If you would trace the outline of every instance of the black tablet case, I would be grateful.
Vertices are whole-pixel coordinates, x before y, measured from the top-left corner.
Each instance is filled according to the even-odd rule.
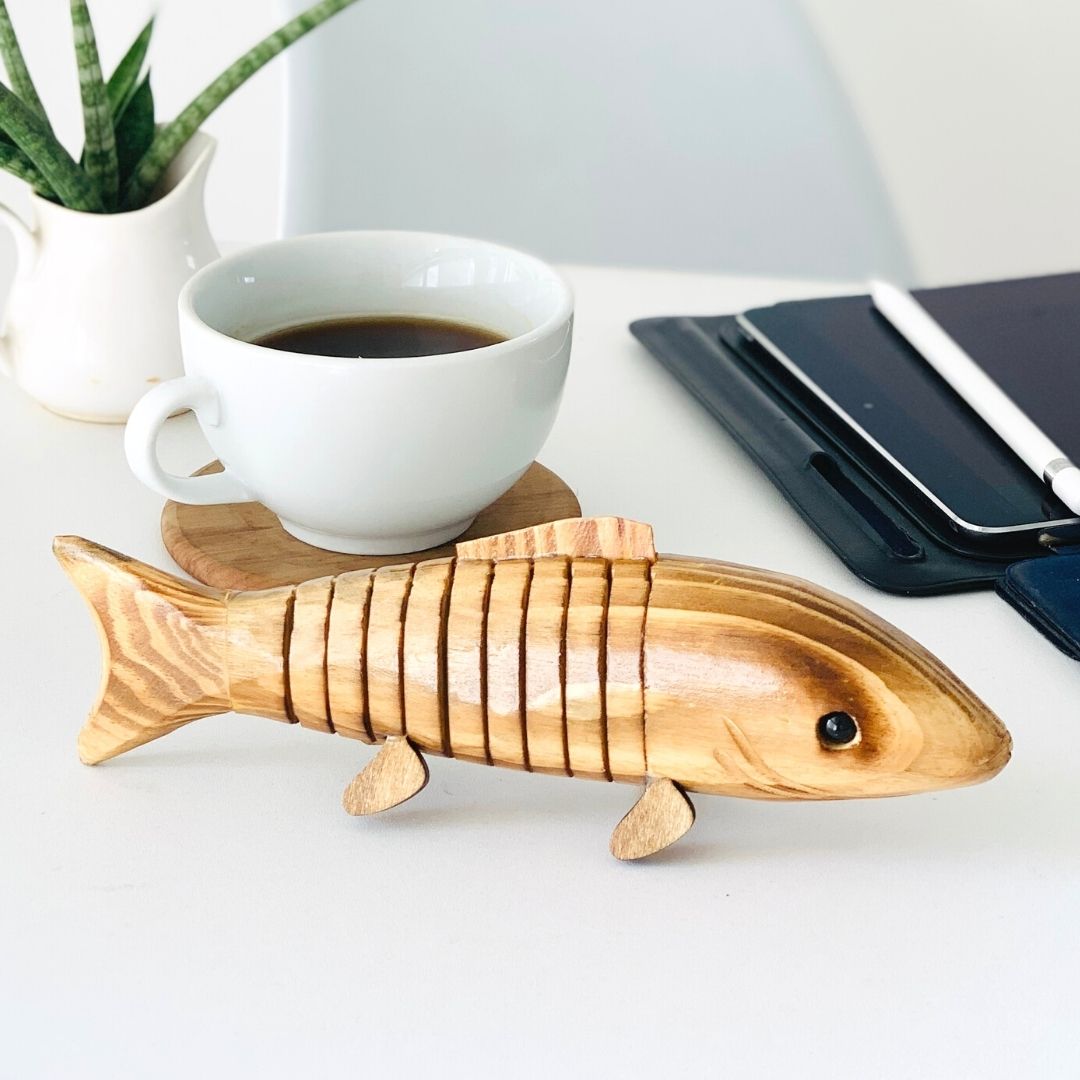
[[[1016,547],[975,547],[957,533],[940,526],[908,487],[897,483],[880,460],[858,437],[826,418],[791,381],[782,379],[761,349],[730,316],[648,318],[631,324],[631,331],[722,424],[820,536],[855,574],[877,588],[909,596],[993,587],[1066,654],[1080,660],[1080,535],[1074,531],[1016,543]]]

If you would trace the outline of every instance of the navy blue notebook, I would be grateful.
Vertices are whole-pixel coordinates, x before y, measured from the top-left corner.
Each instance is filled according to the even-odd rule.
[[[1080,660],[1080,553],[1074,554],[1061,554],[1053,558],[1021,561],[1009,567],[998,583],[998,592],[1022,614],[1026,619],[1064,652],[1075,659]]]

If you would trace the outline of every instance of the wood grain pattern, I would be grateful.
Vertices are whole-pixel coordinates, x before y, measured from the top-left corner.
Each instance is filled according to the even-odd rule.
[[[545,558],[535,560],[526,621],[525,672],[526,729],[531,769],[538,772],[569,775],[569,763],[566,734],[565,683],[565,649],[566,613],[569,602],[570,578],[569,560],[565,558]]]
[[[194,506],[166,502],[160,526],[165,547],[179,566],[199,581],[222,589],[251,590],[298,584],[309,579],[454,555],[454,544],[409,555],[366,557],[327,552],[308,545],[285,533],[274,514],[258,503]],[[580,515],[580,504],[565,482],[545,467],[535,462],[520,480],[497,501],[480,513],[463,538],[471,539]],[[220,465],[214,461],[196,474],[220,471]]]
[[[446,665],[446,630],[449,600],[455,560],[443,559],[417,565],[409,597],[404,632],[404,692],[405,726],[410,742],[421,751],[448,755],[450,750]]]
[[[338,734],[356,738],[369,743],[374,741],[369,715],[366,684],[368,620],[373,580],[372,571],[357,571],[344,574],[336,579],[327,640],[327,674],[331,724]]]
[[[198,717],[230,711],[229,690],[225,662],[227,616],[222,592],[193,586],[110,550],[76,537],[58,536],[52,550],[88,603],[98,625],[103,655],[104,677],[96,702],[77,740],[81,761],[94,765],[169,733]]]
[[[693,825],[695,818],[694,808],[686,794],[671,780],[663,778],[649,784],[642,796],[614,830],[610,843],[611,854],[623,861],[637,860],[657,853],[681,838]]]
[[[429,772],[426,762],[405,737],[389,736],[378,754],[347,787],[343,796],[343,808],[353,816],[366,816],[382,812],[397,806],[418,794],[428,783]]]
[[[288,657],[289,687],[292,713],[302,726],[328,733],[334,732],[329,717],[327,674],[327,645],[330,609],[335,583],[333,578],[322,578],[302,583],[296,588]]]
[[[297,722],[291,713],[286,656],[292,625],[296,588],[287,586],[270,590],[229,594],[227,598],[227,667],[231,705],[234,710],[290,723]]]
[[[457,555],[461,558],[476,558],[497,560],[559,556],[574,558],[639,559],[652,562],[656,557],[652,526],[616,517],[582,518],[569,514],[566,520],[555,520],[539,525],[510,532],[462,541],[457,544]]]
[[[607,761],[607,740],[604,692],[606,684],[605,673],[606,620],[608,596],[608,563],[602,558],[578,558],[570,563],[571,583],[565,635],[565,701],[567,740],[570,770],[573,775],[596,779],[610,779]]]
[[[488,746],[492,764],[513,768],[528,769],[522,682],[525,617],[533,566],[528,559],[495,563],[490,591],[486,631],[487,707]]]
[[[447,626],[448,718],[452,756],[490,765],[487,731],[486,700],[487,611],[494,565],[486,561],[459,561],[454,572]]]
[[[646,775],[643,653],[646,610],[650,591],[650,563],[620,560],[611,564],[611,581],[606,623],[605,705],[609,767],[613,780],[636,783],[643,781]]]
[[[405,734],[403,672],[404,624],[408,599],[412,584],[415,566],[382,567],[374,572],[368,627],[367,648],[367,685],[369,714],[375,738]]]

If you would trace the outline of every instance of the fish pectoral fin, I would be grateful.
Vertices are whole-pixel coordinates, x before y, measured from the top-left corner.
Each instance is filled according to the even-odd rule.
[[[624,518],[612,517],[592,517],[561,520],[502,534],[459,543],[456,547],[457,558],[496,561],[527,558],[557,557],[578,558],[594,557],[610,560],[643,560],[653,563],[657,557],[651,526]]]
[[[640,859],[659,852],[681,838],[693,825],[695,818],[694,807],[686,793],[674,782],[665,777],[651,782],[636,803],[616,827],[611,837],[610,850],[616,858],[626,861]]]
[[[398,806],[419,793],[427,784],[429,777],[428,767],[424,759],[407,738],[390,736],[376,757],[348,785],[343,796],[343,806],[348,813],[355,816],[367,816]]]

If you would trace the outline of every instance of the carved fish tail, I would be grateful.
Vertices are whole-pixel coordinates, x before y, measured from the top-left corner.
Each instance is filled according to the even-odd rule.
[[[226,654],[227,615],[225,593],[189,583],[78,537],[62,536],[54,540],[53,552],[89,605],[97,621],[102,646],[104,671],[99,697],[77,740],[80,757],[86,764],[97,764],[171,732],[195,719],[231,710]]]

